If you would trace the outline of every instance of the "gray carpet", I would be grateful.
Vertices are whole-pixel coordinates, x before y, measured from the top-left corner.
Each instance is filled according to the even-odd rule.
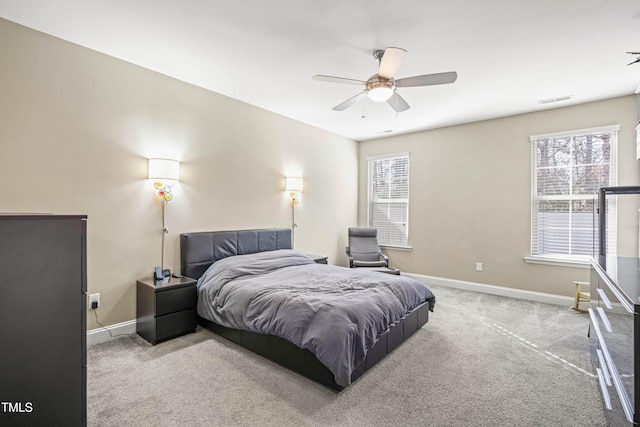
[[[344,391],[338,394],[260,357],[204,329],[153,347],[135,334],[88,348],[88,425],[97,426],[605,426],[599,389],[591,368],[587,336],[588,317],[563,307],[434,286],[429,286],[437,296],[436,309],[425,326],[371,370]]]

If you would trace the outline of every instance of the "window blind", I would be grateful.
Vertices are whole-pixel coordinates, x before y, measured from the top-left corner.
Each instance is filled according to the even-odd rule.
[[[403,153],[394,155],[368,158],[368,226],[378,229],[378,240],[380,245],[399,246],[406,246],[408,241],[408,215],[409,193],[409,153]]]
[[[531,137],[532,147],[532,210],[531,255],[576,258],[586,258],[598,253],[597,195],[599,187],[616,185],[616,155],[617,127],[607,127]],[[607,247],[615,248],[616,227],[615,222],[615,197],[608,202]]]

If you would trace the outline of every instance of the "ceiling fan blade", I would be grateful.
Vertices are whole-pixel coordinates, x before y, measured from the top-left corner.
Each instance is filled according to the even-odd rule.
[[[403,98],[395,91],[393,95],[387,100],[387,103],[397,112],[402,112],[408,110],[410,107],[408,103],[406,102],[404,98]]]
[[[381,77],[383,77],[387,79],[391,79],[398,69],[403,61],[407,51],[400,48],[390,47],[385,50],[383,55],[380,61],[379,69],[377,74]]]
[[[313,75],[312,79],[320,81],[324,81],[333,83],[352,84],[359,85],[363,85],[367,82],[360,80],[338,77],[322,75]]]
[[[334,111],[342,111],[353,105],[365,97],[366,97],[366,92],[362,92],[334,107],[333,108]]]
[[[457,72],[445,72],[443,73],[439,73],[422,75],[404,78],[395,80],[395,87],[406,87],[427,86],[432,85],[447,84],[455,82],[457,78]]]

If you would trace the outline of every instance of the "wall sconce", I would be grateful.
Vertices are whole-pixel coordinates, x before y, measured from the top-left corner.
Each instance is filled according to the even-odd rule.
[[[295,219],[295,208],[299,203],[299,196],[302,191],[303,187],[303,177],[286,177],[285,190],[290,193],[291,204],[292,208],[292,248],[294,248],[295,242],[295,229],[297,226]]]
[[[155,159],[148,159],[148,178],[156,180],[154,186],[162,198],[163,205],[165,205],[172,199],[171,188],[175,182],[179,181],[179,174],[180,164],[178,161],[167,159]]]
[[[148,178],[154,180],[154,187],[161,199],[162,211],[162,244],[161,267],[164,271],[164,259],[165,235],[169,232],[165,225],[165,207],[173,198],[171,193],[173,185],[179,180],[180,163],[175,160],[154,158],[148,160]]]
[[[299,177],[287,177],[286,180],[286,188],[285,186],[286,191],[290,192],[290,197],[293,205],[297,205],[299,201],[299,193],[302,192],[303,186],[303,178]]]

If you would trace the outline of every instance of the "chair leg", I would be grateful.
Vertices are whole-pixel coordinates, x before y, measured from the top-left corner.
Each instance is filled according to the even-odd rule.
[[[585,310],[581,309],[579,305],[581,300],[585,301],[589,301],[586,299],[581,299],[581,285],[586,285],[588,284],[584,282],[574,281],[575,287],[576,285],[575,298],[575,306],[570,308],[581,313],[587,313],[587,310]]]
[[[581,311],[579,307],[579,303],[580,299],[579,297],[580,291],[580,286],[578,283],[574,283],[576,287],[575,296],[575,306],[571,308],[574,309],[576,311]]]

